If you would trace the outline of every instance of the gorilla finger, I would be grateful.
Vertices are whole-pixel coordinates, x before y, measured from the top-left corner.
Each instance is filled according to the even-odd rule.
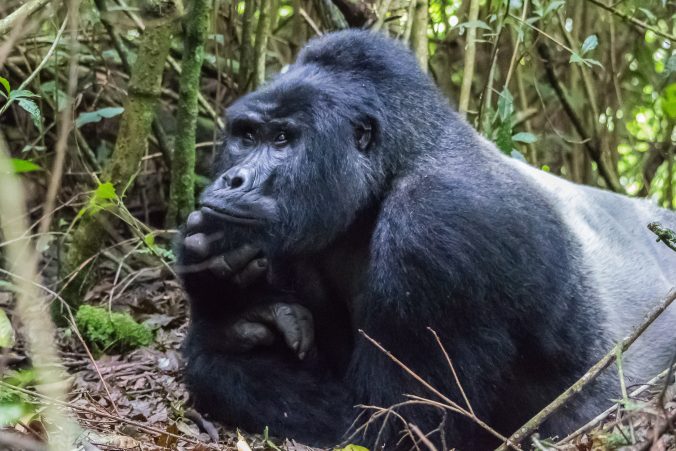
[[[198,233],[188,236],[184,240],[183,245],[186,251],[193,256],[201,258],[207,258],[209,255],[209,247],[210,241],[204,233]]]
[[[301,338],[300,329],[297,322],[293,308],[290,304],[280,303],[269,304],[257,307],[247,313],[246,320],[254,322],[258,321],[263,322],[272,326],[281,334],[286,344],[297,353],[300,346]]]
[[[261,276],[264,275],[267,269],[267,258],[259,258],[251,262],[240,272],[233,278],[234,282],[243,288],[245,288],[255,281]]]
[[[186,232],[189,234],[193,233],[196,230],[204,226],[205,222],[204,214],[199,210],[191,212],[188,217],[186,223]]]
[[[301,340],[298,351],[298,356],[300,360],[303,360],[308,353],[313,347],[315,339],[314,335],[315,333],[313,317],[309,311],[305,308],[303,306],[297,305],[298,309],[296,313],[301,336]]]
[[[239,351],[248,351],[257,346],[267,346],[272,345],[275,341],[275,333],[269,327],[262,323],[240,320],[233,325],[228,339],[231,343],[231,349]]]
[[[298,355],[301,351],[300,351],[302,340],[302,331],[298,319],[292,306],[288,304],[274,304],[274,324],[283,337],[287,345]]]
[[[258,257],[261,251],[260,247],[249,244],[246,244],[236,249],[228,252],[223,255],[223,262],[230,273],[237,273],[241,271],[253,260]]]

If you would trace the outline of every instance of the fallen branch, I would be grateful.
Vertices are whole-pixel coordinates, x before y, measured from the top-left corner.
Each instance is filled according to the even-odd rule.
[[[509,443],[519,443],[534,432],[549,416],[568,401],[573,396],[578,393],[598,377],[601,372],[607,368],[615,361],[618,347],[624,353],[636,340],[654,321],[658,317],[667,309],[676,298],[676,289],[672,288],[666,297],[646,317],[643,323],[636,328],[632,333],[621,341],[617,346],[612,349],[571,386],[514,433],[509,439]],[[505,451],[509,448],[506,441],[496,450],[501,451]]]
[[[17,24],[24,21],[27,18],[42,8],[52,0],[33,0],[24,4],[6,17],[0,20],[0,38],[6,34]]]

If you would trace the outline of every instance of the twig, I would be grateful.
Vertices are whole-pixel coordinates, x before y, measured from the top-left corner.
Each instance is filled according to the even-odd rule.
[[[658,316],[666,310],[676,298],[676,289],[672,288],[668,295],[647,315],[643,323],[636,327],[633,332],[622,340],[617,346],[612,349],[571,386],[514,433],[510,438],[511,443],[519,443],[526,437],[531,434],[555,411],[563,405],[573,396],[578,393],[591,382],[597,378],[599,374],[614,362],[616,357],[616,349],[619,347],[624,353],[634,342],[654,321]],[[504,444],[498,448],[498,451],[506,451],[508,447]]]
[[[503,442],[515,449],[520,450],[518,443],[510,438],[506,438],[487,424],[461,407],[456,403],[440,392],[397,358],[392,353],[386,349],[378,342],[366,334],[363,330],[359,329],[359,333],[361,334],[378,349],[386,355],[391,360],[422,385],[444,401],[448,405],[444,407],[449,408],[460,413],[469,418],[482,428]]]
[[[313,30],[316,34],[318,36],[322,36],[323,34],[322,32],[316,24],[304,9],[301,7],[299,11],[300,14],[303,18]]]
[[[413,432],[416,436],[417,435],[421,442],[425,444],[428,448],[431,451],[437,451],[437,449],[434,445],[425,434],[423,434],[419,427],[414,424],[410,423],[409,422],[408,426]]]
[[[451,370],[456,383],[466,404],[469,411],[474,417],[475,414],[467,396],[463,388],[453,364],[451,360],[436,331],[429,327],[427,329],[433,334],[438,344],[444,355]]]
[[[6,34],[11,30],[13,26],[22,21],[45,6],[45,5],[52,0],[31,0],[20,7],[6,17],[0,20],[0,38]]]
[[[676,43],[676,36],[666,33],[639,20],[626,14],[619,11],[611,6],[603,4],[603,3],[597,0],[586,0],[591,3],[619,17],[624,20],[633,24],[645,30],[649,30],[657,35],[669,40]]]

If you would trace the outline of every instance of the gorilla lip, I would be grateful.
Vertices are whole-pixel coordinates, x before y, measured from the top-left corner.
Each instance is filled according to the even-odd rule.
[[[211,215],[232,223],[251,225],[259,224],[261,221],[260,219],[252,217],[247,217],[232,213],[233,212],[215,208],[212,206],[207,205],[203,205],[201,209],[202,209],[204,213]]]

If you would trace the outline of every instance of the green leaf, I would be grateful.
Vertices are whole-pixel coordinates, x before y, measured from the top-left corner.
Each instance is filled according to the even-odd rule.
[[[4,88],[7,93],[7,95],[10,95],[11,93],[11,88],[8,80],[2,77],[0,77],[0,83]]]
[[[594,49],[598,46],[598,38],[595,34],[591,34],[593,35],[588,36],[583,43],[581,49],[581,54],[583,55]]]
[[[12,90],[9,96],[9,99],[13,100],[17,100],[21,98],[31,98],[40,97],[35,94],[29,90],[22,89],[20,90]]]
[[[155,245],[155,238],[154,234],[150,233],[144,236],[143,240],[147,247],[153,248]]]
[[[503,123],[508,121],[514,111],[513,106],[513,98],[509,90],[506,88],[500,93],[500,97],[498,101],[498,111],[500,119]]]
[[[365,447],[353,444],[348,444],[348,445],[342,448],[337,448],[333,451],[369,451],[369,449]]]
[[[527,163],[527,161],[525,157],[524,157],[522,153],[515,149],[512,149],[511,153],[510,151],[510,156],[515,159],[519,160],[525,163]]]
[[[118,198],[112,183],[108,182],[104,183],[100,183],[85,207],[84,207],[77,213],[76,220],[86,214],[92,215],[107,208],[115,205]]]
[[[10,348],[14,345],[15,339],[15,334],[11,322],[8,317],[6,313],[3,309],[0,309],[0,348]]]
[[[19,173],[24,173],[38,171],[43,170],[40,166],[30,161],[21,159],[12,158],[11,161],[13,168],[14,173],[18,174]]]
[[[33,122],[38,129],[42,130],[42,125],[41,121],[42,119],[41,112],[37,104],[33,101],[22,97],[17,100],[19,106],[27,112],[29,113]]]
[[[56,82],[52,80],[42,84],[40,88],[41,92],[50,97],[56,100],[57,106],[57,111],[59,112],[63,111],[67,104],[68,94],[62,90],[57,86]]]
[[[18,398],[15,402],[4,402],[0,403],[0,426],[4,426],[13,425],[20,421],[25,414],[29,413],[29,411],[24,403]]]
[[[106,182],[98,185],[98,186],[94,193],[94,199],[106,200],[115,199],[117,198],[117,194],[116,194],[114,186],[111,182]]]
[[[565,0],[556,0],[558,1],[554,1],[548,5],[546,9],[544,10],[543,17],[548,15],[553,12],[559,9],[565,4]]]
[[[538,139],[534,134],[526,132],[519,132],[512,136],[512,141],[526,143],[533,143],[537,141]]]
[[[81,113],[78,117],[75,122],[76,127],[79,128],[87,124],[100,122],[103,118],[111,118],[120,115],[125,109],[121,107],[107,107],[91,112],[87,112]]]
[[[458,27],[467,28],[478,28],[485,29],[489,31],[493,31],[492,28],[483,21],[479,20],[474,20],[476,21],[468,21],[458,25],[460,26]]]
[[[584,65],[584,60],[578,53],[574,52],[573,52],[569,60],[569,63],[583,63]]]
[[[511,125],[509,121],[500,124],[497,134],[496,139],[496,144],[500,150],[504,153],[509,155],[513,147],[512,138],[512,129]]]
[[[666,86],[661,97],[661,106],[664,113],[672,120],[676,119],[676,82],[670,84]]]
[[[595,65],[603,69],[605,67],[597,60],[589,58],[585,58],[583,62],[588,66],[590,67],[593,65]]]
[[[657,21],[657,17],[649,10],[646,8],[639,7],[638,9],[644,13],[650,22],[655,22]]]
[[[676,54],[672,54],[668,59],[665,65],[665,68],[666,76],[670,76],[672,73],[676,72]]]

